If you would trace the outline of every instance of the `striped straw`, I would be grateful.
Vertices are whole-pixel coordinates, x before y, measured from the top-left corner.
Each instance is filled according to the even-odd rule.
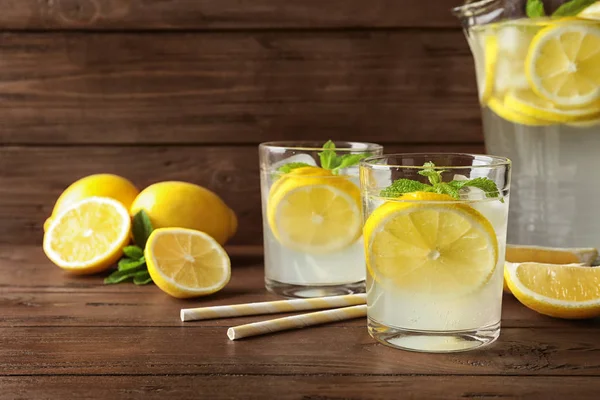
[[[234,340],[292,329],[304,328],[310,326],[351,319],[365,317],[367,313],[367,305],[357,305],[351,307],[341,308],[298,315],[275,319],[228,328],[227,335],[230,340]]]
[[[300,299],[265,302],[220,306],[186,309],[181,309],[180,316],[182,321],[202,320],[252,315],[260,315],[308,310],[312,310],[352,306],[366,303],[366,294],[361,294],[325,297],[306,299]]]

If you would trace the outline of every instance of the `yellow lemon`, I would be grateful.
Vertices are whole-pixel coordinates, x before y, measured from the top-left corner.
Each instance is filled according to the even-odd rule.
[[[504,272],[506,281],[511,291],[518,300],[528,307],[542,314],[554,317],[572,319],[590,318],[600,316],[600,268],[569,264],[561,265],[528,262],[524,263],[507,264]]]
[[[498,245],[495,232],[490,222],[480,213],[469,205],[453,202],[453,197],[434,193],[416,192],[407,194],[398,199],[404,201],[388,201],[376,209],[366,221],[363,231],[368,272],[373,278],[382,283],[389,282],[395,287],[415,294],[442,293],[458,296],[473,291],[487,283],[495,270],[498,259]]]
[[[204,232],[179,228],[163,228],[154,230],[149,238],[144,252],[149,274],[157,286],[169,295],[179,298],[186,298],[207,295],[217,292],[229,282],[231,273],[230,266],[230,260],[226,252],[217,241]]]
[[[89,274],[106,270],[122,256],[122,248],[129,243],[131,222],[128,210],[119,202],[110,198],[92,197],[74,204],[63,210],[54,217],[44,236],[43,247],[45,253],[51,261],[61,268],[77,274]]]
[[[598,251],[594,248],[559,248],[524,245],[515,245],[507,244],[506,249],[506,261],[512,263],[532,262],[550,264],[577,264],[590,266],[598,258]],[[504,282],[504,292],[511,293],[506,280]]]
[[[347,177],[334,175],[329,170],[313,167],[307,167],[294,170],[280,178],[272,185],[268,199],[267,212],[268,223],[275,238],[286,247],[300,251],[316,254],[333,252],[344,248],[356,242],[361,233],[361,212],[360,191],[357,185],[351,182]]]
[[[580,108],[600,100],[600,28],[597,23],[580,20],[553,23],[540,31],[532,40],[525,64],[527,77],[533,90],[541,97],[560,107],[573,108]]]
[[[54,215],[59,213],[73,204],[90,197],[106,197],[114,199],[120,202],[128,209],[140,191],[127,179],[117,175],[109,174],[95,174],[80,179],[71,184],[60,196],[56,202],[51,216],[44,222],[44,231],[47,231]]]
[[[141,210],[145,210],[150,218],[154,228],[160,228],[175,227],[192,229],[202,231],[213,237],[219,244],[223,244],[234,234],[237,227],[237,220],[233,211],[213,192],[200,186],[186,182],[168,181],[154,184],[144,189],[137,197],[131,206],[130,212],[133,216]]]

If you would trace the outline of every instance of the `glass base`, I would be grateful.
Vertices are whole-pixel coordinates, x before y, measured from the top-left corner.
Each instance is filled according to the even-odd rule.
[[[370,335],[379,342],[385,345],[399,349],[418,352],[443,353],[467,351],[477,349],[492,343],[499,337],[500,331],[500,323],[482,327],[476,330],[452,331],[424,331],[404,329],[386,326],[369,318],[368,321],[368,330]]]
[[[345,295],[365,292],[365,281],[361,281],[353,283],[330,285],[299,285],[283,283],[265,278],[265,283],[266,289],[270,292],[284,297],[303,298],[308,298],[330,296]]]

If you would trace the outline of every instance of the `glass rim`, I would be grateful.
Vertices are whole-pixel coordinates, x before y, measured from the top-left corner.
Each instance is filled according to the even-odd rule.
[[[323,151],[323,146],[317,144],[321,141],[311,140],[299,140],[293,141],[272,141],[260,143],[258,148],[289,150],[312,151]],[[333,142],[336,146],[335,151],[358,152],[364,152],[383,149],[383,145],[371,142],[343,141],[342,140],[338,141],[333,140]],[[365,148],[338,147],[338,145],[363,145]]]
[[[477,10],[490,4],[497,2],[499,0],[472,0],[460,6],[453,7],[451,10],[453,14],[459,17],[464,17],[468,12]]]
[[[359,163],[361,167],[378,169],[381,168],[385,169],[392,168],[411,170],[422,170],[424,165],[414,165],[380,164],[374,163],[374,161],[380,160],[391,157],[396,157],[400,158],[412,156],[412,157],[425,156],[437,157],[444,156],[469,157],[474,158],[481,157],[491,159],[490,163],[482,165],[458,166],[436,165],[432,168],[435,170],[461,170],[468,169],[495,168],[511,166],[512,164],[511,160],[505,157],[482,154],[467,153],[451,152],[447,153],[437,152],[422,152],[418,153],[396,153],[373,156],[366,158]]]

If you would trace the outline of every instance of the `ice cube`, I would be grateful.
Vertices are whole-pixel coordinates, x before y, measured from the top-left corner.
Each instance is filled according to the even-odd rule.
[[[317,166],[315,159],[311,155],[307,154],[296,154],[272,164],[272,168],[275,170],[282,166],[286,164],[299,162],[308,164],[312,166]]]

